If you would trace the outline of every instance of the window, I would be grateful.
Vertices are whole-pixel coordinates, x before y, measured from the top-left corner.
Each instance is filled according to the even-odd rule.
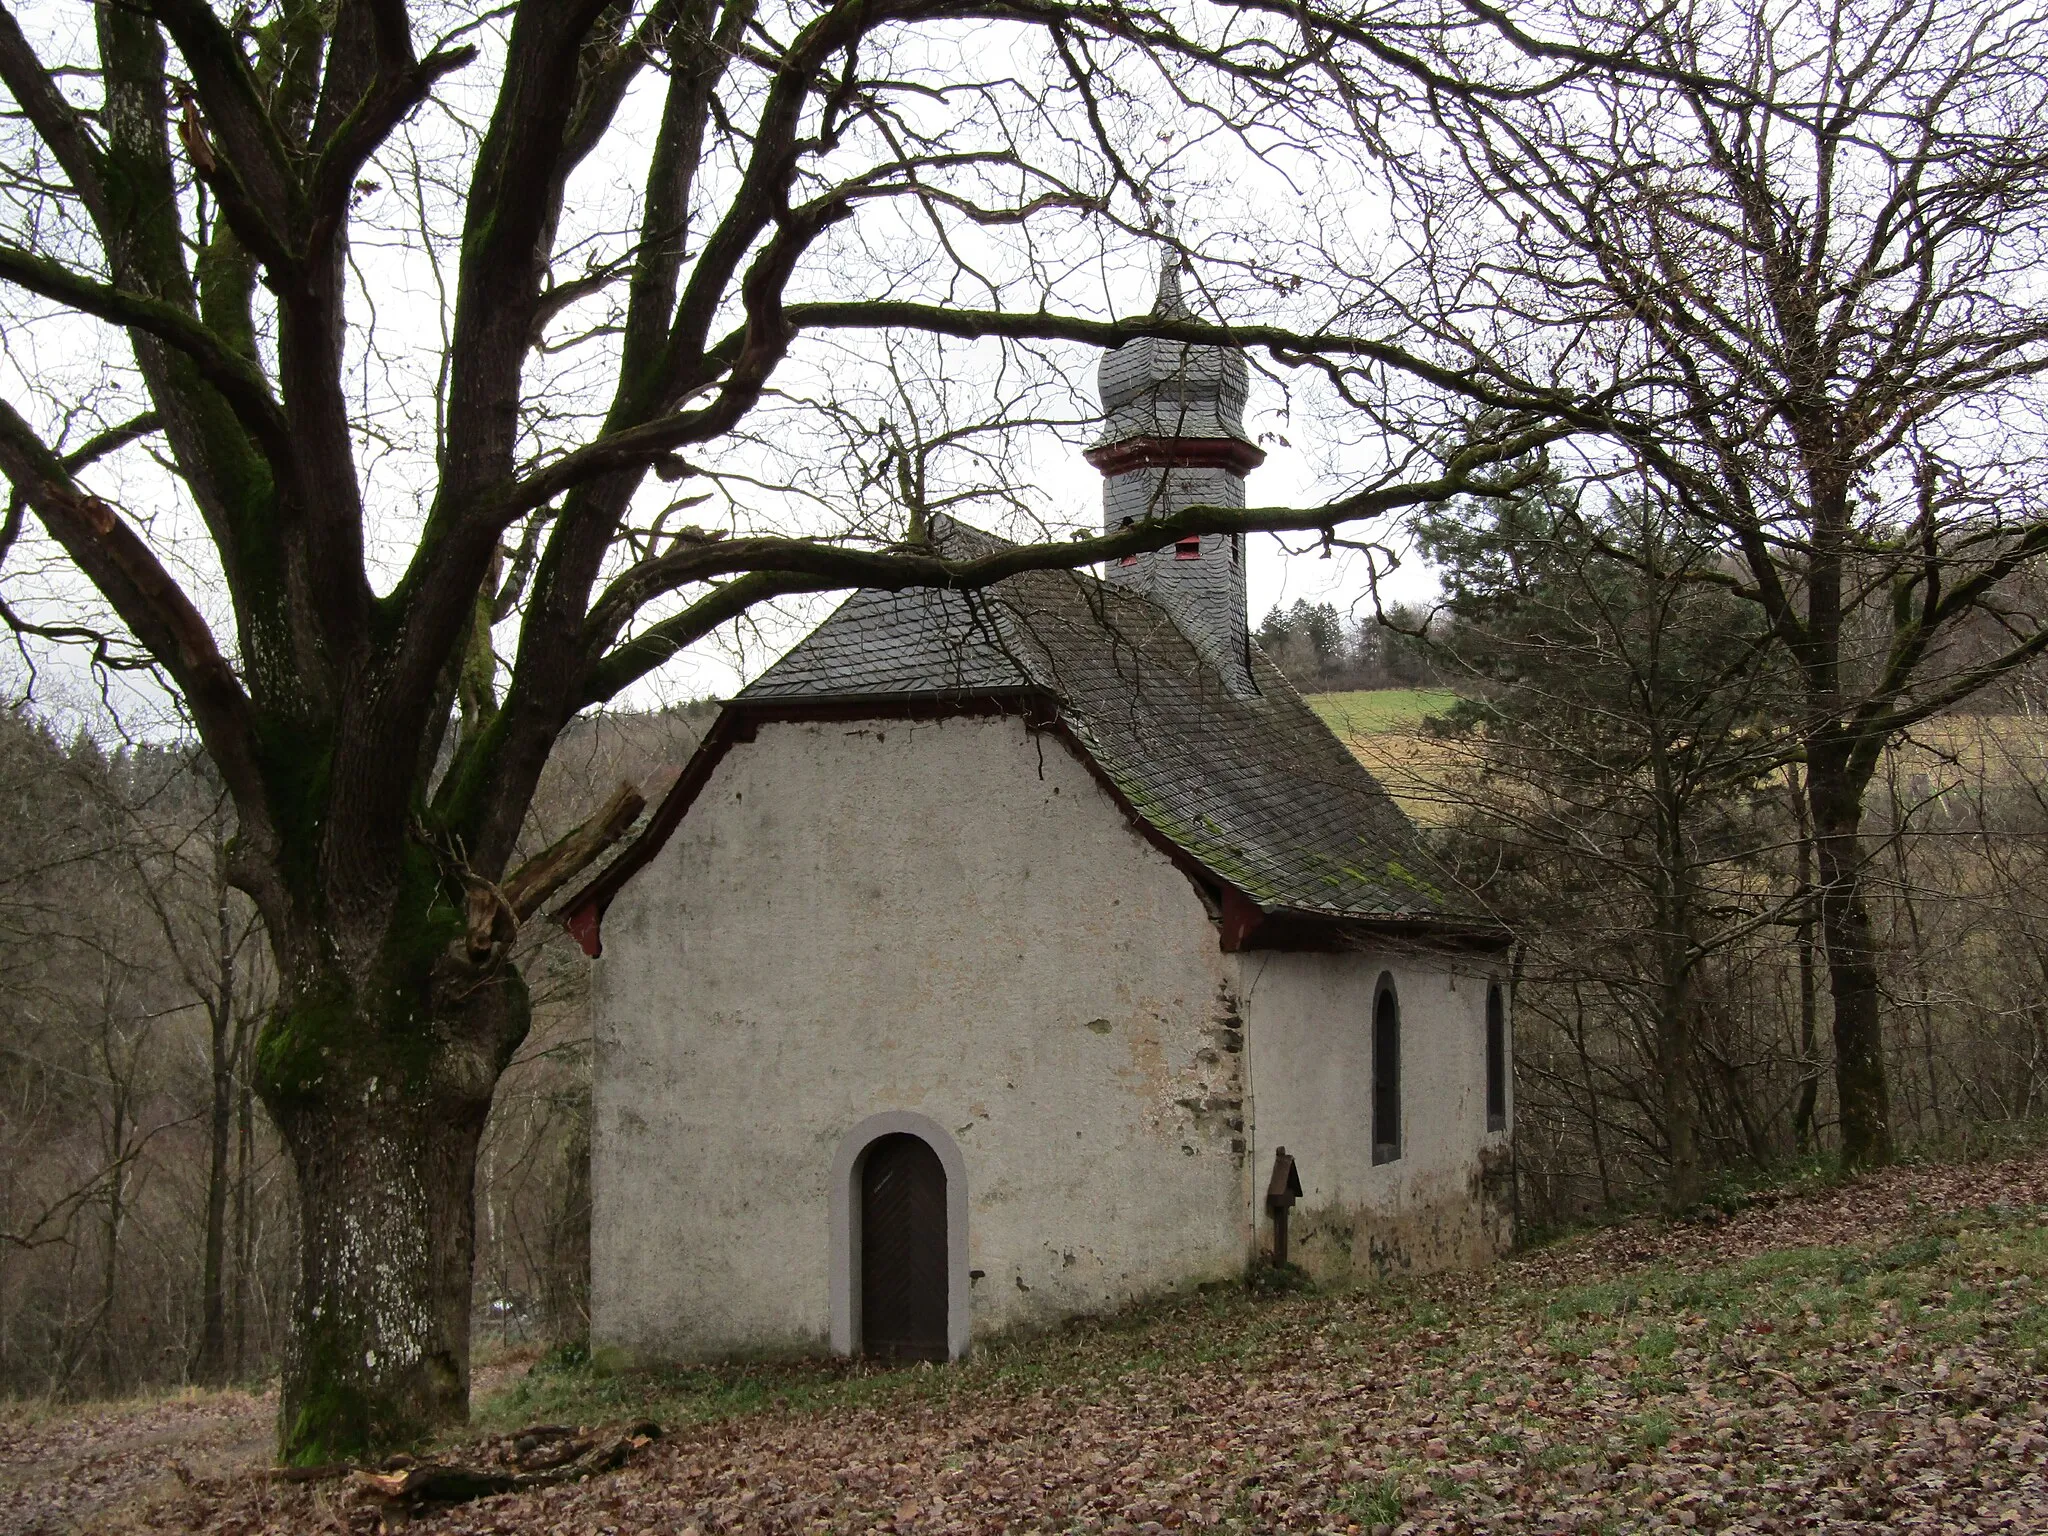
[[[1121,556],[1119,562],[1120,566],[1131,566],[1138,563],[1139,556],[1135,554]],[[1119,531],[1131,527],[1134,521],[1132,517],[1127,516],[1120,519],[1119,526]]]
[[[1189,536],[1178,540],[1175,547],[1175,558],[1179,560],[1198,560],[1201,556],[1201,543],[1200,536]]]
[[[1490,1133],[1507,1129],[1507,1082],[1508,1070],[1504,992],[1499,983],[1489,985],[1486,1001],[1486,1127]]]
[[[1396,1160],[1401,1154],[1400,1097],[1400,1037],[1399,1006],[1391,975],[1384,975],[1380,981],[1374,1009],[1372,1048],[1372,1154],[1375,1165]]]

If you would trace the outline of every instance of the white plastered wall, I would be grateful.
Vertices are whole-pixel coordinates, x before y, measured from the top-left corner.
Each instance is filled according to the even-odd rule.
[[[827,1348],[832,1341],[833,1167],[850,1129],[891,1110],[929,1117],[953,1137],[966,1171],[972,1336],[1108,1308],[1181,1284],[1240,1273],[1253,1238],[1242,1102],[1242,1040],[1227,992],[1233,966],[1189,881],[1142,836],[1061,741],[1005,716],[766,725],[726,755],[666,845],[611,904],[597,970],[592,1309],[594,1342],[643,1358],[682,1359]]]
[[[1277,1148],[1293,1156],[1304,1191],[1290,1218],[1291,1257],[1322,1279],[1340,1279],[1376,1270],[1435,1269],[1485,1262],[1512,1240],[1509,1135],[1486,1130],[1486,994],[1498,971],[1484,959],[1413,951],[1328,954],[1254,951],[1237,956],[1241,1005],[1246,1027],[1252,1149],[1262,1245],[1271,1242],[1263,1198]],[[1372,1016],[1378,981],[1390,974],[1401,1006],[1401,1152],[1394,1161],[1373,1165],[1371,1142]]]

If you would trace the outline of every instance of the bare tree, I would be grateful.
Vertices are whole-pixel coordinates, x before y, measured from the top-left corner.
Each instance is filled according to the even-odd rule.
[[[1887,1160],[1892,1148],[1864,801],[1888,740],[1952,707],[2048,647],[2048,628],[2022,577],[2048,546],[2038,486],[2048,331],[2037,288],[2048,214],[2048,40],[2032,10],[1986,0],[1781,0],[1741,7],[1623,2],[1609,7],[1506,6],[1439,53],[1410,178],[1420,257],[1379,290],[1520,393],[1622,448],[1725,544],[1730,560],[1699,575],[1757,605],[1802,683],[1797,717],[1832,1010],[1843,1156],[1853,1165]]]
[[[263,966],[251,962],[261,938],[252,906],[229,884],[227,863],[233,835],[232,806],[200,764],[172,762],[162,794],[123,806],[133,829],[123,845],[137,872],[136,887],[163,940],[165,962],[205,1018],[207,1035],[206,1176],[202,1223],[199,1336],[190,1365],[191,1376],[202,1383],[219,1384],[231,1376],[230,1301],[237,1277],[230,1272],[239,1254],[230,1249],[229,1208],[236,1178],[233,1167],[237,1094],[249,1078],[249,1055],[270,987]],[[166,816],[154,800],[188,800],[187,814]]]
[[[1086,317],[1060,273],[1153,222],[1158,112],[1241,146],[1308,143],[1336,87],[1295,23],[1222,7],[1184,17],[1067,2],[1000,9],[948,0],[759,7],[746,0],[524,0],[507,7],[286,0],[219,11],[198,0],[0,11],[0,77],[11,97],[0,274],[23,297],[17,351],[120,342],[89,370],[21,370],[0,416],[0,468],[107,617],[52,575],[9,614],[25,639],[82,642],[102,668],[149,668],[175,692],[235,804],[231,878],[262,914],[280,990],[254,1049],[258,1090],[291,1150],[300,1200],[299,1289],[279,1422],[282,1455],[320,1461],[398,1442],[467,1411],[475,1155],[499,1076],[529,1030],[528,993],[509,952],[519,926],[632,816],[630,792],[523,863],[522,829],[549,750],[568,722],[764,600],[855,585],[977,587],[1023,569],[1088,564],[1200,530],[1319,527],[1465,491],[1511,489],[1519,459],[1561,430],[1525,413],[1461,434],[1462,406],[1438,409],[1417,452],[1328,506],[1236,512],[1204,507],[1103,538],[1045,541],[954,564],[917,542],[916,501],[932,497],[930,445],[962,425],[804,409],[875,334],[986,342],[1013,373],[1039,344],[1113,344],[1141,334],[1262,346],[1284,366],[1359,357],[1452,397],[1472,381],[1379,339],[1295,327],[1221,326],[1158,314],[1120,323]],[[906,471],[834,524],[798,479],[763,474],[764,457],[848,424]],[[680,519],[704,495],[729,521],[711,532]]]

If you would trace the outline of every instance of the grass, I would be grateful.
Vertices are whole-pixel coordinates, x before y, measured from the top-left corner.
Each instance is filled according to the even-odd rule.
[[[1419,730],[1425,717],[1449,710],[1458,695],[1450,689],[1382,689],[1307,695],[1306,703],[1342,738],[1387,734],[1407,734]]]
[[[1398,1478],[1389,1477],[1355,1482],[1344,1487],[1330,1505],[1332,1512],[1366,1525],[1399,1523],[1403,1514],[1403,1502]]]
[[[1917,725],[1906,741],[1894,749],[1903,767],[1930,771],[1936,790],[1957,780],[1984,777],[1995,781],[2025,772],[2039,773],[2048,756],[2048,720],[2024,716],[1952,714]],[[1306,695],[1306,702],[1342,737],[1417,733],[1426,716],[1445,713],[1460,695],[1451,688],[1346,690]]]
[[[1479,760],[1476,743],[1429,737],[1422,732],[1425,718],[1446,712],[1459,697],[1455,690],[1438,688],[1347,691],[1306,695],[1306,701],[1415,822],[1429,828],[1452,821],[1464,799],[1463,780]],[[1872,790],[1872,807],[1884,806],[1888,781],[1894,781],[1902,803],[1916,809],[1921,818],[1968,815],[1973,798],[1989,788],[2039,780],[2048,769],[2048,719],[2019,716],[1949,715],[1925,722],[1886,749],[1886,770]],[[1976,1155],[1978,1149],[1965,1145],[1951,1150],[1958,1156]]]
[[[474,1405],[473,1428],[493,1433],[539,1422],[593,1423],[648,1416],[670,1429],[770,1411],[831,1413],[870,1407],[899,1407],[1029,1389],[1115,1390],[1119,1383],[1221,1360],[1262,1358],[1269,1320],[1261,1316],[1260,1291],[1214,1284],[1194,1293],[1100,1319],[1080,1319],[1045,1335],[978,1346],[969,1359],[940,1368],[924,1365],[893,1369],[838,1359],[767,1360],[693,1367],[624,1365],[572,1351],[540,1359],[526,1375]]]
[[[1450,689],[1386,689],[1309,695],[1306,701],[1412,818],[1426,826],[1446,820],[1452,803],[1444,791],[1466,754],[1463,747],[1421,735],[1424,718],[1447,711],[1459,696]]]
[[[1869,1243],[1782,1249],[1698,1270],[1655,1262],[1579,1283],[1522,1285],[1506,1273],[1480,1313],[1448,1314],[1428,1281],[1389,1281],[1349,1291],[1270,1297],[1226,1286],[1030,1339],[987,1346],[953,1367],[883,1370],[845,1362],[766,1362],[709,1367],[620,1369],[579,1359],[542,1360],[528,1375],[478,1406],[477,1427],[492,1431],[544,1420],[590,1423],[645,1415],[674,1428],[772,1411],[806,1414],[986,1401],[992,1395],[1045,1390],[1091,1402],[1139,1391],[1221,1360],[1251,1371],[1281,1366],[1312,1336],[1335,1359],[1370,1359],[1398,1347],[1418,1361],[1456,1369],[1458,1402],[1530,1402],[1515,1424],[1474,1433],[1466,1451],[1554,1468],[1611,1454],[1663,1449],[1681,1429],[1675,1415],[1692,1379],[1734,1347],[1765,1344],[1780,1375],[1799,1381],[1839,1367],[1839,1351],[1882,1332],[1928,1354],[1987,1340],[2018,1357],[2048,1359],[2048,1299],[2021,1278],[2048,1274],[2048,1225],[2030,1213],[1993,1211],[1931,1218],[1911,1232],[1881,1235]],[[1523,1374],[1520,1358],[1532,1347],[1549,1361],[1601,1363],[1635,1401],[1606,1446],[1571,1436],[1523,1456],[1523,1433],[1549,1414],[1543,1382]],[[1350,1484],[1341,1495],[1345,1511],[1372,1524],[1401,1502],[1391,1483]],[[1507,1338],[1529,1343],[1502,1351]]]
[[[1908,1334],[1917,1345],[1938,1347],[1977,1342],[1993,1319],[2005,1346],[2030,1353],[2048,1334],[2048,1306],[2030,1284],[2021,1296],[2006,1295],[1998,1277],[2048,1273],[2048,1228],[2005,1212],[1934,1220],[1921,1230],[1879,1245],[1783,1249],[1694,1273],[1654,1265],[1622,1277],[1524,1294],[1518,1302],[1543,1323],[1543,1340],[1553,1352],[1581,1359],[1609,1357],[1638,1390],[1654,1394],[1675,1390],[1684,1366],[1713,1356],[1732,1340],[1767,1339],[1795,1374],[1807,1358],[1879,1332]]]

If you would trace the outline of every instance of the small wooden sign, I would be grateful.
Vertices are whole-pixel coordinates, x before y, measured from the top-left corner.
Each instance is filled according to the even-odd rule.
[[[1267,1205],[1272,1217],[1274,1234],[1272,1261],[1277,1267],[1288,1263],[1288,1226],[1291,1207],[1302,1195],[1303,1191],[1294,1160],[1283,1147],[1276,1147],[1273,1170],[1267,1193]]]
[[[1267,1194],[1268,1210],[1283,1211],[1301,1197],[1303,1190],[1297,1172],[1294,1158],[1287,1153],[1284,1147],[1277,1147],[1274,1166]]]

